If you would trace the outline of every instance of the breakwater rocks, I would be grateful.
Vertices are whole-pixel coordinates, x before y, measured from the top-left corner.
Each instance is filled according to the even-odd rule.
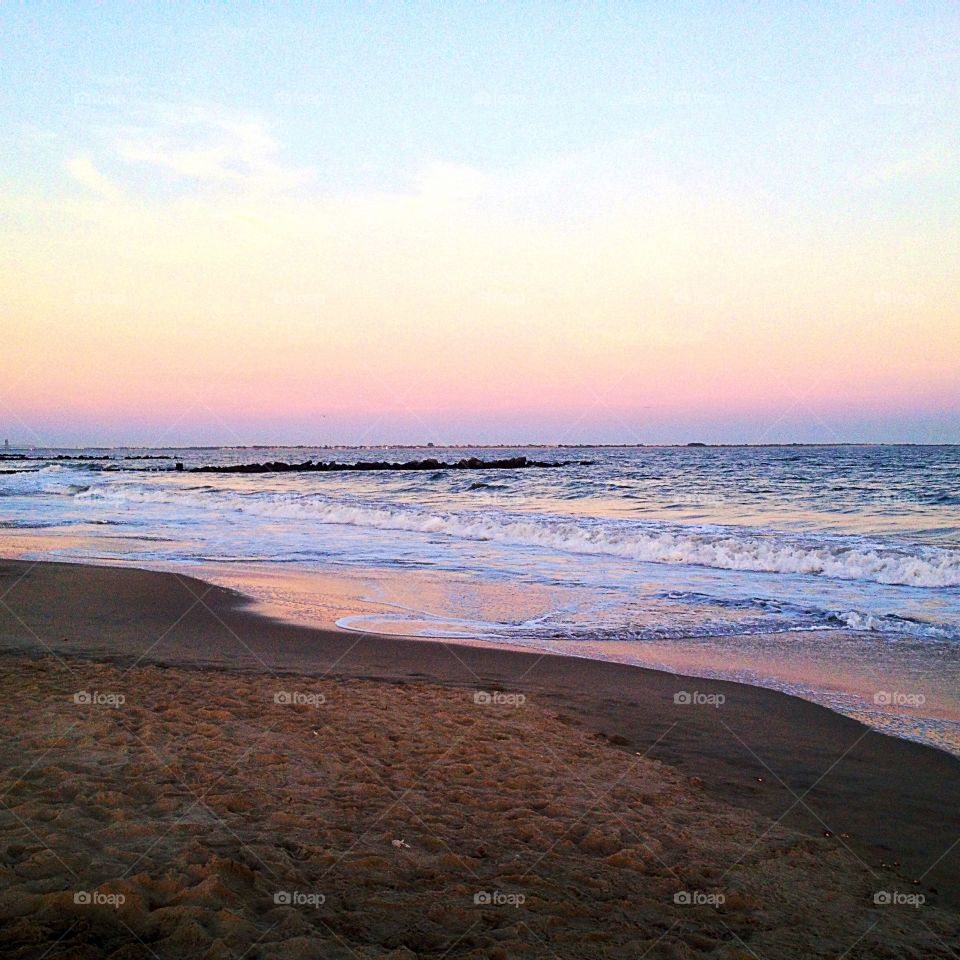
[[[306,472],[373,471],[456,470],[554,468],[573,465],[588,466],[594,462],[588,460],[570,461],[546,461],[532,460],[524,456],[495,460],[483,460],[472,457],[453,462],[446,462],[430,459],[396,462],[378,461],[346,463],[315,461],[311,460],[300,463],[272,462],[226,465],[209,465],[192,468],[190,472],[237,473]]]

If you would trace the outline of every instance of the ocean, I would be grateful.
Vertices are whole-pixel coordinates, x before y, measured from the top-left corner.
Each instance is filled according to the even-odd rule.
[[[389,634],[521,646],[769,686],[811,699],[888,732],[960,753],[960,446],[837,446],[568,448],[240,448],[33,450],[6,453],[0,476],[0,548],[5,556],[115,563],[187,572],[246,591],[274,616]],[[552,469],[458,471],[232,474],[190,473],[191,466],[268,461],[499,458],[519,455],[575,463]]]

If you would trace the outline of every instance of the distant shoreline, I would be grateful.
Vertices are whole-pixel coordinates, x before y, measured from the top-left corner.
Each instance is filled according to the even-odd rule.
[[[118,444],[71,446],[12,445],[0,449],[0,460],[6,456],[41,450],[59,451],[132,450],[185,450],[198,451],[221,450],[269,450],[278,449],[301,450],[465,450],[478,449],[501,450],[532,449],[749,449],[806,448],[822,449],[843,448],[879,448],[896,447],[919,448],[939,448],[960,446],[960,442],[877,441],[873,442],[842,441],[834,442],[803,442],[791,441],[762,443],[706,442],[691,441],[682,443],[427,443],[420,444],[398,443],[357,444],[212,444],[164,445]]]

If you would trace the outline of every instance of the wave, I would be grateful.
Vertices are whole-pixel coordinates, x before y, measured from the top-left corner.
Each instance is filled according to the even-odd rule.
[[[852,630],[904,635],[931,641],[954,641],[960,639],[960,633],[943,625],[919,618],[890,613],[868,612],[856,609],[822,607],[766,597],[720,597],[696,591],[681,591],[667,590],[654,595],[659,599],[696,605],[707,611],[712,607],[757,614],[754,626],[749,620],[737,620],[716,632],[727,634],[736,634],[782,630],[802,630],[848,628]],[[707,633],[713,630],[709,622],[704,626]]]
[[[472,541],[486,541],[513,547],[556,550],[574,554],[608,556],[634,562],[693,565],[728,570],[802,575],[928,588],[960,587],[960,551],[930,546],[903,545],[842,535],[801,536],[774,531],[730,527],[669,524],[658,521],[618,520],[466,510],[458,512],[431,511],[412,506],[332,498],[315,494],[223,491],[204,493],[139,485],[92,487],[77,496],[118,504],[163,503],[208,514],[237,514],[414,533]]]
[[[50,465],[41,468],[26,470],[0,478],[0,496],[22,496],[40,494],[71,496],[86,491],[90,485],[92,471],[56,465]]]

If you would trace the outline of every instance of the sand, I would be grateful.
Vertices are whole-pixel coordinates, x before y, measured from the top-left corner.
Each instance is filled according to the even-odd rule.
[[[254,617],[229,592],[168,575],[64,565],[0,564],[0,956],[46,957],[951,957],[960,937],[955,900],[956,760],[936,751],[873,734],[853,722],[781,694],[605,664],[303,630]],[[732,699],[683,709],[666,693],[680,686]]]

